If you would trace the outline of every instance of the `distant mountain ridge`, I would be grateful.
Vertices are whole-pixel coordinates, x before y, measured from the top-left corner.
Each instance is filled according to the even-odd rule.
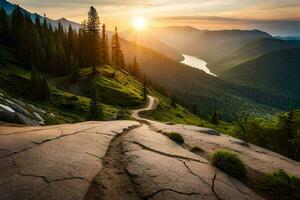
[[[279,50],[264,54],[256,58],[240,64],[235,66],[234,67],[223,72],[220,76],[221,79],[232,82],[232,83],[245,86],[252,86],[250,87],[261,89],[265,91],[286,95],[286,96],[297,99],[296,105],[299,106],[300,104],[300,81],[299,77],[300,73],[300,46],[299,48],[295,48]]]
[[[166,27],[154,28],[151,30],[153,35],[155,35],[163,42],[176,50],[181,52],[185,54],[192,55],[200,58],[204,60],[209,63],[212,61],[217,60],[223,57],[228,56],[241,47],[246,44],[252,41],[262,38],[271,38],[272,36],[265,32],[258,30],[223,30],[215,31],[203,30],[199,30],[195,28],[186,26],[187,27]]]
[[[61,24],[64,28],[66,31],[69,27],[70,24],[73,28],[74,29],[79,30],[80,26],[78,23],[70,21],[65,18],[62,18],[57,20],[53,20],[49,18],[46,17],[46,18],[36,13],[32,13],[24,9],[20,6],[21,11],[29,15],[33,21],[38,17],[39,17],[41,21],[44,21],[45,18],[47,22],[50,23],[53,28],[57,28],[59,23],[61,23]],[[16,7],[17,5],[11,3],[5,0],[0,0],[0,7],[2,7],[6,12],[6,13],[10,15]]]
[[[239,49],[229,56],[228,56],[216,61],[209,64],[209,68],[214,72],[218,74],[222,73],[222,71],[227,70],[231,68],[244,62],[248,61],[264,54],[279,50],[286,49],[296,48],[300,48],[300,40],[282,40],[274,38],[263,38],[256,40],[249,43],[245,45]]]
[[[173,60],[179,62],[183,60],[185,58],[180,54],[182,53],[178,51],[164,43],[148,30],[140,31],[135,30],[131,28],[124,31],[120,32],[120,36],[125,39],[127,40],[154,50],[163,54]]]

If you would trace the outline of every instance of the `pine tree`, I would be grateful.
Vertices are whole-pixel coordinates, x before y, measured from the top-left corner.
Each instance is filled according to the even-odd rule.
[[[102,39],[101,45],[102,49],[101,54],[102,52],[102,64],[109,64],[109,54],[108,50],[109,52],[108,42],[108,38],[106,34],[106,29],[105,24],[103,24],[102,29],[102,34],[101,41]]]
[[[70,65],[72,69],[72,79],[75,80],[76,80],[80,77],[79,72],[79,65],[77,59],[72,55],[74,54],[71,54],[70,59]]]
[[[171,106],[176,108],[176,104],[177,100],[175,96],[173,95],[172,94],[171,101]]]
[[[9,18],[4,9],[1,6],[0,11],[0,44],[4,44],[8,45],[10,43],[9,40],[10,40],[9,35]]]
[[[135,77],[139,78],[140,76],[140,68],[138,63],[136,59],[136,57],[134,57],[134,59],[132,67],[132,72]]]
[[[219,113],[218,115],[217,111],[214,111],[211,116],[210,122],[213,124],[218,125],[219,123]]]
[[[101,63],[101,44],[99,32],[100,32],[100,20],[97,12],[95,8],[93,7],[91,7],[88,14],[87,30],[88,36],[88,50],[87,48],[88,56],[88,60],[92,67],[93,75],[96,75],[96,66]]]
[[[42,100],[44,100],[48,98],[50,94],[50,90],[46,79],[41,75],[35,67],[32,67],[31,78],[31,84],[32,98]]]
[[[144,78],[143,85],[143,101],[146,102],[147,100],[147,92],[146,81]]]
[[[97,100],[97,94],[96,89],[92,84],[91,89],[91,97],[90,106],[88,114],[87,120],[95,120],[95,121],[100,119],[100,115],[103,113],[98,109]]]
[[[280,144],[281,152],[285,155],[289,157],[293,157],[294,155],[294,150],[292,146],[292,141],[294,138],[294,131],[293,127],[294,117],[295,114],[293,110],[291,109],[290,109],[286,116],[281,116],[280,119],[281,126],[280,129]]]
[[[125,64],[124,57],[121,47],[118,34],[117,27],[115,27],[115,33],[112,38],[112,64],[117,68],[125,68]]]

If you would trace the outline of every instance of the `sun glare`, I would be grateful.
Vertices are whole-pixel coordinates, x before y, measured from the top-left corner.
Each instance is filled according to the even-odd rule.
[[[145,19],[141,17],[136,17],[138,18],[134,18],[133,21],[133,27],[138,30],[143,30],[147,27],[146,26],[147,23]]]

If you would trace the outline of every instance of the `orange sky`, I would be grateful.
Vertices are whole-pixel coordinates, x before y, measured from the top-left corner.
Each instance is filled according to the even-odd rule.
[[[46,13],[48,17],[55,19],[66,17],[66,18],[80,23],[86,18],[89,7],[92,5],[96,7],[103,23],[104,21],[110,30],[116,25],[123,29],[132,25],[133,17],[141,16],[147,19],[150,25],[191,25],[201,29],[208,29],[239,28],[248,27],[247,23],[242,20],[234,22],[231,18],[250,20],[268,20],[295,19],[300,20],[300,0],[87,0],[83,1],[79,0],[53,0],[49,1],[25,0],[11,0],[12,3],[16,3],[32,12],[36,12],[40,14]],[[215,17],[221,17],[216,19]]]

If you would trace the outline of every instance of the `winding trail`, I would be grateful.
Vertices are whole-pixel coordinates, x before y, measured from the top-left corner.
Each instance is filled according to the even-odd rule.
[[[141,117],[139,113],[156,109],[159,101],[149,95],[146,107],[132,111],[131,117],[136,121],[126,121],[88,122],[73,124],[39,127],[13,127],[3,124],[0,128],[0,200],[33,199],[91,200],[96,199],[122,200],[151,199],[220,199],[225,200],[238,199],[263,199],[244,184],[212,167],[206,158],[189,151],[189,147],[198,146],[204,151],[203,155],[210,155],[217,149],[221,148],[230,149],[238,153],[251,170],[261,173],[266,173],[278,168],[282,168],[296,176],[300,176],[300,165],[296,162],[254,145],[247,146],[242,142],[231,137],[219,134],[212,130],[205,128],[177,124],[173,125],[168,125]],[[163,134],[170,132],[176,132],[181,133],[185,140],[185,148],[173,142]]]

